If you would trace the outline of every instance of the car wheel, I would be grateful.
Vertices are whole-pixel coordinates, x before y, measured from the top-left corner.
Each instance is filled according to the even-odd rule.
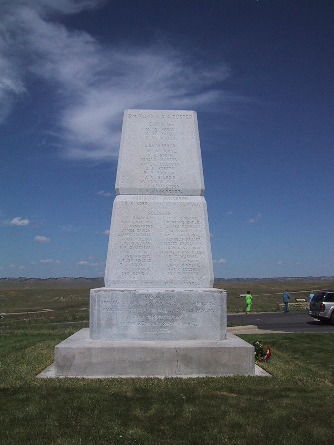
[[[333,326],[334,324],[334,310],[331,315],[330,322]]]

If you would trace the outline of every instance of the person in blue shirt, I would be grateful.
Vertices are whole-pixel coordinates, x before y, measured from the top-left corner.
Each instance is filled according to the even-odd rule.
[[[286,314],[289,310],[288,307],[290,296],[290,295],[288,291],[289,290],[285,290],[283,293],[283,298],[284,308],[283,310]]]

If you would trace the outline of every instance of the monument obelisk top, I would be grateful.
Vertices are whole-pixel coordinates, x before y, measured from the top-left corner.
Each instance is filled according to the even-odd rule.
[[[105,286],[111,288],[141,288],[145,287],[170,288],[213,288],[213,269],[206,203],[204,197],[204,184],[197,118],[196,112],[177,110],[126,110],[124,115],[116,184],[117,197],[114,201],[105,276]]]
[[[126,110],[124,116],[116,182],[116,194],[123,194],[164,195],[177,196],[181,195],[190,196],[200,196],[204,194],[204,185],[202,165],[197,118],[196,112],[192,111],[170,110]]]

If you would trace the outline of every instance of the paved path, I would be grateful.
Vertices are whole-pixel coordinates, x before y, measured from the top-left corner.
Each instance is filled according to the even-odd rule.
[[[306,311],[304,312],[290,312],[286,313],[280,312],[255,313],[245,314],[228,314],[227,319],[228,325],[233,326],[234,327],[228,328],[229,332],[236,334],[249,333],[259,333],[257,334],[272,333],[334,333],[334,326],[329,324],[324,324],[317,320],[310,317]]]

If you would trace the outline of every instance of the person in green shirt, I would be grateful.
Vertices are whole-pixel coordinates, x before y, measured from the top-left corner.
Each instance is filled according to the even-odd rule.
[[[247,291],[246,295],[245,296],[246,310],[246,314],[248,314],[251,310],[252,300],[252,296],[250,292],[251,291]]]

